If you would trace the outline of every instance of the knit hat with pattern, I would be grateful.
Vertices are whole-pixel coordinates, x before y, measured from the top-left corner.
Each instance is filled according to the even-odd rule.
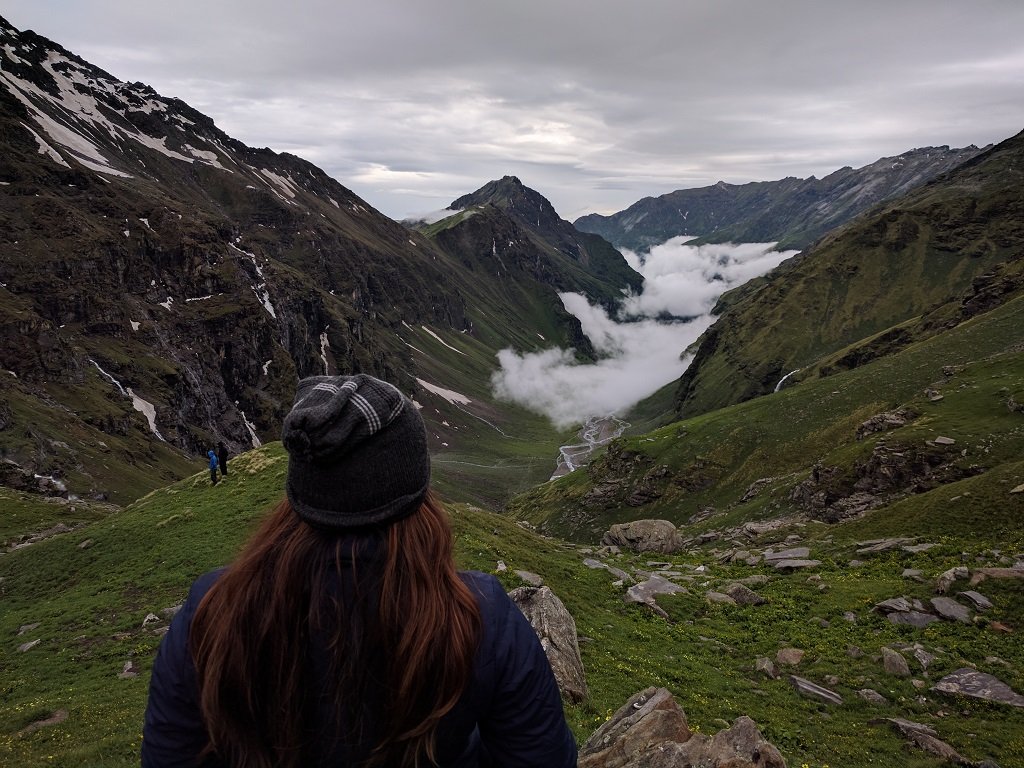
[[[289,456],[286,490],[290,503],[303,520],[322,527],[342,530],[390,523],[415,512],[428,491],[430,470],[424,422],[412,402],[393,385],[365,374],[350,376],[315,376],[300,380],[293,407],[283,423],[282,440]]]

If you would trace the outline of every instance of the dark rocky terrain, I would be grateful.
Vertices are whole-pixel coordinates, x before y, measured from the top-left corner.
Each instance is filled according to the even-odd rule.
[[[233,453],[275,437],[298,376],[369,371],[416,392],[417,362],[404,337],[417,325],[472,336],[480,326],[481,311],[515,317],[527,296],[534,311],[486,339],[493,347],[532,344],[540,330],[554,342],[580,341],[579,324],[557,301],[557,290],[577,290],[604,301],[640,279],[610,246],[592,235],[580,235],[595,256],[566,256],[543,239],[552,233],[498,215],[473,220],[471,233],[460,231],[433,240],[391,221],[311,163],[291,155],[246,147],[180,100],[164,98],[142,83],[123,83],[45,38],[16,30],[0,18],[0,153],[0,370],[0,440],[4,483],[84,494],[112,494],[123,500],[179,475],[192,456],[223,439]],[[504,270],[502,255],[513,251],[523,269]],[[572,226],[565,222],[557,237],[572,237]]]

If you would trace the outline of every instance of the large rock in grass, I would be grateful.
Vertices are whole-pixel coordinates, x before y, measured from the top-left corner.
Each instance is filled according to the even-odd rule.
[[[685,713],[667,690],[651,687],[635,695],[589,738],[580,751],[579,768],[785,768],[785,762],[777,749],[763,738],[753,720],[747,717],[739,717],[731,727],[711,736],[690,733]]]
[[[519,587],[508,594],[527,618],[539,637],[563,696],[576,703],[588,698],[588,690],[579,648],[575,621],[558,597],[547,587]]]
[[[678,552],[683,545],[675,525],[668,520],[638,520],[630,522],[612,525],[602,538],[602,543],[606,545],[617,546],[637,552],[655,552],[667,554]]]
[[[932,689],[944,693],[967,696],[1016,707],[1024,708],[1024,697],[1012,690],[1009,686],[993,676],[970,668],[962,668],[942,678]]]

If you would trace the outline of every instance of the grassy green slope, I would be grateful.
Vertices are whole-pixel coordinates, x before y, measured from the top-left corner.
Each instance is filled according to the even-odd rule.
[[[921,555],[889,554],[855,571],[844,566],[852,547],[838,536],[829,544],[816,528],[808,535],[822,549],[824,591],[801,574],[781,578],[761,568],[715,565],[701,554],[669,558],[678,569],[708,563],[707,583],[713,586],[757,571],[770,577],[759,589],[772,602],[761,608],[721,607],[705,603],[699,582],[690,593],[660,603],[674,620],[668,623],[645,608],[627,605],[607,572],[585,568],[577,548],[527,531],[512,521],[463,504],[451,509],[460,565],[492,572],[501,559],[510,569],[498,575],[508,588],[520,585],[515,568],[540,573],[575,616],[591,693],[590,702],[566,708],[570,722],[581,741],[632,693],[647,685],[665,685],[677,695],[695,728],[711,733],[741,714],[752,715],[793,765],[896,765],[937,768],[938,760],[906,751],[886,726],[869,723],[876,716],[901,716],[933,723],[941,735],[973,759],[992,758],[1009,767],[1024,754],[1024,713],[965,701],[950,702],[917,690],[910,680],[884,676],[874,656],[884,644],[915,639],[943,649],[928,675],[931,680],[970,661],[1024,691],[1024,652],[1015,638],[988,630],[988,621],[1022,624],[1020,587],[986,584],[985,591],[996,604],[984,622],[970,627],[941,622],[916,635],[866,611],[872,601],[902,593],[927,598],[929,587],[900,579],[902,568],[913,564],[931,577],[967,556],[983,555],[983,548],[947,535],[939,547]],[[2,695],[0,699],[0,764],[16,766],[125,766],[137,764],[148,674],[166,617],[143,627],[146,616],[181,602],[192,578],[226,561],[281,492],[286,463],[276,443],[236,458],[229,479],[211,488],[202,472],[73,531],[0,556]],[[847,700],[842,707],[827,709],[797,696],[784,680],[765,680],[752,672],[753,659],[791,643],[808,651],[799,673],[817,680],[834,671],[842,679],[833,685]],[[883,707],[868,706],[853,694],[860,687],[875,687],[893,703]],[[647,556],[618,556],[613,564],[626,569],[647,568]],[[67,720],[30,731],[25,728],[63,709]],[[846,656],[847,644],[858,645],[866,654],[857,660]],[[138,668],[138,677],[117,677],[128,661]],[[844,610],[858,614],[857,624],[841,620]],[[35,640],[40,644],[21,653],[17,646]],[[998,656],[1012,671],[986,658]],[[1023,545],[1019,535],[1006,548]]]
[[[584,472],[575,473],[526,493],[512,504],[513,512],[559,535],[593,541],[614,521],[657,517],[684,524],[698,511],[713,508],[718,512],[692,529],[698,531],[801,511],[789,495],[816,462],[835,468],[852,486],[857,466],[868,461],[882,439],[890,448],[905,447],[909,455],[920,455],[946,470],[933,473],[932,488],[916,497],[925,506],[941,503],[944,484],[981,471],[1007,467],[1024,455],[1024,412],[1007,407],[1024,399],[1024,295],[947,332],[909,346],[898,353],[826,379],[812,379],[774,394],[688,419],[647,434],[620,439]],[[919,416],[903,427],[857,440],[856,428],[871,416],[903,406]],[[627,500],[641,486],[655,489],[657,498],[633,507]],[[746,502],[740,502],[752,482],[771,477],[765,490]],[[1019,516],[1024,499],[1019,495],[1004,500],[1008,514]],[[928,447],[926,441],[941,435],[957,440],[953,448]],[[996,489],[1002,487],[986,474],[962,481]],[[930,388],[944,396],[934,403],[924,390]],[[978,536],[995,535],[993,530],[978,530]],[[593,497],[603,486],[606,492],[600,500]]]
[[[788,261],[752,288],[740,288],[740,298],[724,297],[719,319],[705,335],[695,362],[681,377],[679,411],[683,416],[704,412],[769,392],[783,376],[841,348],[925,312],[965,291],[974,279],[1004,262],[1019,260],[1024,236],[1024,195],[1019,168],[1024,157],[1024,135],[1018,135],[896,201],[889,203],[831,234],[804,253]]]

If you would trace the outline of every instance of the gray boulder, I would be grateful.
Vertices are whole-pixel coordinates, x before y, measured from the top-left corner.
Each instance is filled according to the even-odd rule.
[[[955,694],[1005,704],[1011,706],[1024,708],[1024,697],[1015,692],[1007,685],[993,676],[970,668],[962,668],[942,678],[932,689],[944,693]]]
[[[682,547],[682,541],[674,524],[666,520],[638,520],[636,521],[612,525],[602,538],[602,543],[609,546],[617,546],[637,552],[655,552],[667,554],[678,552]]]
[[[881,648],[884,671],[889,674],[900,677],[909,677],[911,674],[907,660],[898,652],[889,648]]]
[[[799,694],[805,697],[815,699],[830,704],[837,705],[841,705],[843,701],[842,697],[837,693],[814,683],[806,679],[794,675],[790,675],[789,680]]]
[[[936,592],[939,594],[945,594],[957,579],[966,579],[969,575],[969,570],[964,566],[957,566],[946,571],[939,576],[936,583]]]
[[[973,590],[967,590],[969,591],[960,592],[959,596],[967,599],[979,610],[986,610],[992,608],[993,606],[992,602],[985,596]]]
[[[765,562],[771,563],[782,560],[792,560],[809,559],[810,551],[808,547],[798,547],[777,552],[765,551],[763,555]]]
[[[767,599],[740,583],[733,583],[726,588],[725,593],[734,600],[737,604],[747,606],[752,606],[762,605],[768,603]]]
[[[935,730],[929,726],[897,718],[887,718],[886,721],[890,723],[907,741],[921,749],[956,765],[973,765],[948,744],[939,739]]]
[[[912,626],[919,629],[923,628],[939,619],[934,615],[914,610],[904,612],[893,612],[888,614],[887,618],[892,624]]]
[[[962,623],[969,624],[971,620],[971,613],[967,607],[950,598],[941,596],[930,599],[934,611],[942,618],[952,621],[958,621]]]
[[[575,621],[564,605],[548,587],[521,587],[512,591],[509,596],[527,618],[539,637],[563,696],[575,702],[581,702],[589,696],[579,649]]]
[[[667,614],[655,603],[655,596],[662,594],[672,594],[687,593],[687,589],[658,575],[651,575],[648,579],[629,588],[624,596],[624,600],[628,603],[639,603],[647,605],[662,617],[667,618]]]

